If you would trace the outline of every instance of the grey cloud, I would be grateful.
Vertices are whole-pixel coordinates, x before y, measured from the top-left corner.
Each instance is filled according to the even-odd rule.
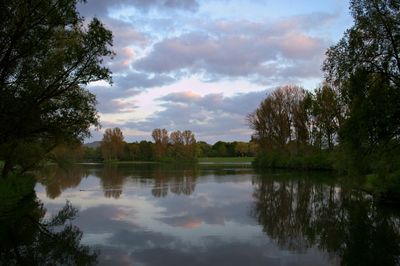
[[[290,31],[305,31],[319,29],[324,27],[338,17],[338,14],[334,14],[321,12],[316,12],[306,15],[300,15],[283,18],[279,20],[273,21],[255,22],[246,20],[232,21],[221,20],[210,22],[204,22],[200,23],[199,27],[206,29],[210,32],[216,32],[219,34],[230,35],[250,36],[256,34],[261,35],[278,35]]]
[[[150,9],[165,10],[184,10],[193,12],[198,10],[199,4],[196,0],[115,0],[111,1],[107,0],[88,0],[87,3],[82,3],[78,5],[78,10],[85,16],[102,16],[106,15],[109,10],[113,8],[133,7],[143,11],[149,11]]]
[[[140,89],[161,86],[170,84],[176,81],[176,79],[167,75],[161,74],[162,75],[156,74],[151,74],[140,72],[134,72],[132,71],[127,73],[129,74],[119,76],[114,78],[116,85],[122,89]]]
[[[133,263],[130,257],[130,253],[124,250],[113,247],[105,246],[100,246],[98,245],[94,247],[98,250],[100,249],[98,260],[98,265],[103,266],[131,266],[134,264]]]
[[[318,29],[323,28],[337,18],[339,14],[335,13],[315,12],[310,14],[294,16],[289,18],[284,19],[278,23],[278,28],[282,30],[287,29],[294,29],[305,30]]]
[[[137,107],[135,102],[127,101],[126,98],[136,96],[145,89],[151,88],[153,87],[167,85],[173,83],[175,79],[166,75],[150,75],[152,74],[133,72],[131,71],[124,75],[118,75],[113,78],[114,84],[111,86],[90,86],[89,90],[96,95],[98,103],[97,107],[100,113],[113,113],[130,112]]]
[[[239,32],[234,34],[226,34],[222,31],[218,31],[206,33],[189,33],[176,37],[165,39],[155,44],[152,51],[145,57],[135,62],[132,67],[141,70],[156,73],[172,73],[186,68],[190,73],[204,73],[214,79],[221,77],[250,77],[255,75],[266,78],[280,76],[288,66],[295,66],[304,61],[309,61],[316,57],[320,58],[327,46],[323,39],[310,36],[298,31],[287,30],[275,32],[275,28],[269,28],[263,29],[261,24],[253,24],[253,31],[243,31],[243,35]],[[308,76],[315,77],[319,76],[320,72],[311,72]],[[239,29],[242,22],[237,22]]]
[[[241,93],[231,97],[224,97],[222,93],[208,94],[202,97],[196,94],[186,92],[180,93],[172,93],[158,99],[165,102],[164,107],[173,106],[177,103],[182,103],[191,106],[196,106],[201,108],[205,110],[214,111],[219,111],[236,114],[244,116],[249,113],[255,110],[263,99],[267,96],[267,91],[255,91],[257,92]]]
[[[140,90],[130,89],[125,90],[116,86],[105,86],[107,87],[99,86],[90,86],[88,89],[95,94],[98,103],[97,108],[100,113],[107,113],[126,112],[136,108],[135,102],[129,102],[121,100],[123,99],[134,96],[140,93]]]
[[[130,45],[140,46],[144,46],[149,44],[150,40],[148,36],[137,29],[137,26],[131,23],[116,19],[108,18],[101,18],[101,20],[108,29],[112,31],[114,41],[118,46],[123,47]]]
[[[131,63],[135,60],[138,53],[143,49],[151,42],[151,38],[146,34],[138,30],[135,26],[130,23],[123,21],[115,19],[109,18],[101,18],[101,20],[104,24],[106,28],[112,31],[113,37],[113,46],[111,49],[115,52],[115,56],[112,58],[105,58],[104,63],[113,73],[117,73],[129,71]]]

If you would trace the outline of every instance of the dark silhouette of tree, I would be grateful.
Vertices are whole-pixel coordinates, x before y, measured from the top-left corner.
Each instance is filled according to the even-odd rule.
[[[17,1],[2,1],[0,11],[1,20],[0,27],[0,159],[5,162],[2,172],[2,176],[7,176],[14,166],[20,165],[23,172],[32,167],[60,142],[67,142],[71,140],[82,140],[90,134],[89,127],[98,125],[98,118],[95,106],[96,102],[95,96],[82,86],[94,81],[101,80],[110,80],[110,71],[101,65],[103,58],[111,57],[113,53],[108,49],[112,42],[112,35],[97,18],[86,22],[79,14],[76,9],[77,0],[65,0],[61,1],[47,0]]]
[[[382,181],[388,177],[388,173],[396,172],[399,168],[400,106],[400,6],[399,1],[379,0],[365,0],[357,1],[353,0],[351,4],[351,12],[355,23],[345,34],[341,40],[327,51],[327,57],[323,67],[326,73],[327,81],[340,92],[340,97],[346,106],[345,120],[340,130],[340,140],[343,151],[342,155],[348,163],[345,167],[348,170],[354,170],[360,172],[374,172],[380,175]],[[398,174],[397,174],[393,182],[399,183]]]

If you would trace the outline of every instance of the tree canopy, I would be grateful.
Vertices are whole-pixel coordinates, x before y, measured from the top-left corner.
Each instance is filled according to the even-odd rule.
[[[398,152],[400,132],[400,14],[400,2],[387,0],[364,0],[358,1],[352,0],[351,5],[351,10],[355,23],[338,43],[327,51],[327,58],[323,65],[328,82],[337,88],[340,94],[340,99],[345,107],[345,120],[340,129],[340,135],[341,143],[348,156],[348,161],[362,171],[371,171],[371,164],[383,171],[391,171],[397,167],[399,160],[397,156]]]
[[[74,140],[80,140],[90,135],[89,126],[98,126],[98,116],[95,107],[96,101],[95,96],[83,87],[88,83],[100,80],[110,80],[110,71],[102,65],[103,59],[114,55],[110,48],[112,41],[112,33],[104,27],[100,21],[95,18],[90,21],[86,21],[79,14],[76,9],[77,0],[34,0],[30,1],[22,0],[2,1],[0,11],[1,16],[0,31],[0,159],[5,161],[2,174],[4,177],[15,166],[28,168],[59,143]],[[25,158],[35,158],[27,164]]]

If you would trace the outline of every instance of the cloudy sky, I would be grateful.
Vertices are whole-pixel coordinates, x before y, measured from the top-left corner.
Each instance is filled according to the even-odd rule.
[[[106,63],[113,73],[113,86],[103,82],[90,83],[89,89],[97,95],[99,113],[102,126],[101,131],[93,131],[93,137],[86,142],[100,140],[105,129],[111,127],[121,127],[126,141],[151,140],[151,131],[156,128],[165,128],[169,131],[190,129],[195,133],[197,139],[213,143],[218,140],[231,141],[238,140],[249,141],[251,133],[246,121],[246,115],[255,110],[268,91],[282,85],[294,84],[312,90],[321,83],[323,76],[321,67],[326,49],[340,39],[344,31],[353,24],[348,9],[349,2],[344,0],[176,0],[90,0],[77,8],[85,18],[97,17],[113,32],[115,57]]]

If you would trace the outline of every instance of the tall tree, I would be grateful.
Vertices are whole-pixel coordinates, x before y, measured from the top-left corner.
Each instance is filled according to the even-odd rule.
[[[169,139],[168,135],[168,131],[166,129],[162,129],[156,128],[158,129],[154,129],[152,133],[152,136],[155,142],[155,157],[160,158],[166,155],[166,153],[168,146]]]
[[[114,160],[119,159],[123,152],[125,143],[124,144],[124,139],[122,131],[118,128],[114,128],[114,129],[109,128],[105,130],[101,144],[101,148],[104,160]]]
[[[353,75],[358,71],[362,69],[370,73],[379,73],[393,85],[400,89],[400,22],[399,18],[400,6],[399,1],[387,0],[352,0],[350,3],[351,12],[355,22],[353,26],[347,30],[343,38],[334,46],[327,51],[327,57],[323,67],[327,74],[328,80],[338,85],[342,85]]]
[[[400,131],[400,2],[388,0],[352,0],[351,9],[355,23],[345,34],[339,43],[329,49],[324,66],[328,82],[339,89],[341,97],[346,105],[347,112],[340,133],[341,142],[350,156],[351,165],[358,165],[359,170],[372,170],[366,168],[372,162],[387,170],[393,167],[398,167],[398,162],[392,160],[398,158]]]
[[[182,133],[183,140],[184,144],[184,154],[186,158],[192,158],[197,156],[196,151],[196,141],[195,136],[193,132],[189,130],[184,130]]]
[[[312,103],[312,112],[314,119],[315,127],[318,132],[316,132],[316,141],[317,145],[321,148],[327,148],[332,150],[334,145],[337,141],[338,133],[340,127],[343,119],[343,109],[339,98],[339,94],[333,87],[328,84],[324,84],[324,85],[316,90],[314,99]]]
[[[288,151],[288,144],[294,141],[299,145],[306,145],[309,140],[308,112],[307,111],[308,105],[305,104],[305,93],[302,88],[295,86],[286,86],[278,88],[267,97],[253,113],[249,114],[248,119],[250,126],[255,132],[254,138],[259,142],[261,150],[271,150]]]
[[[6,161],[1,176],[6,176],[15,165],[20,165],[27,158],[39,159],[61,141],[81,139],[90,135],[89,127],[93,125],[98,126],[98,117],[95,107],[96,101],[94,96],[83,86],[93,81],[102,80],[110,80],[110,71],[101,65],[103,59],[113,55],[109,48],[112,43],[112,33],[106,29],[97,18],[87,22],[80,16],[76,9],[77,0],[16,0],[14,1],[2,1],[0,5],[0,90],[0,160]],[[23,156],[26,146],[30,152]]]

